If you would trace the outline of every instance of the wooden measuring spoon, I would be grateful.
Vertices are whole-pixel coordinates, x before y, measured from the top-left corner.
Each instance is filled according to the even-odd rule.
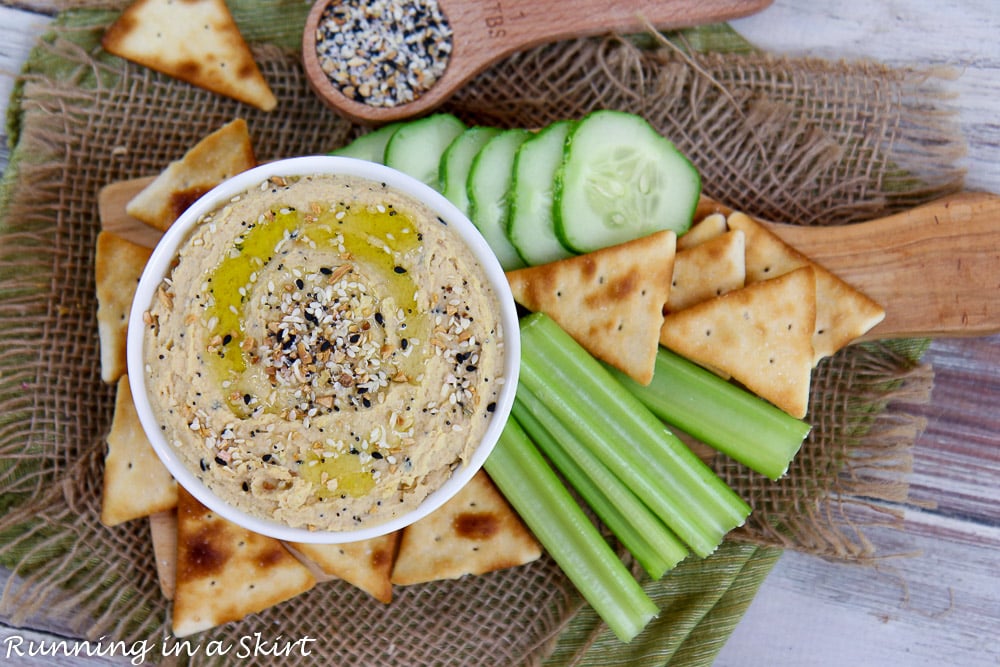
[[[986,193],[960,193],[895,215],[867,222],[841,226],[811,227],[766,223],[782,239],[882,305],[886,311],[885,319],[860,340],[912,337],[952,337],[989,335],[1000,332],[1000,196]],[[149,178],[113,183],[99,191],[98,204],[102,228],[144,245],[153,246],[161,233],[125,214],[125,204],[153,179]],[[708,202],[701,212],[726,209]]]
[[[308,15],[303,36],[303,62],[311,88],[328,106],[354,121],[374,125],[420,115],[437,107],[471,78],[502,58],[530,47],[562,39],[614,32],[641,32],[653,27],[664,30],[718,22],[752,14],[770,5],[772,0],[478,0],[438,0],[439,7],[453,29],[452,52],[445,72],[433,86],[412,102],[392,107],[376,107],[357,102],[343,95],[330,81],[320,66],[316,48],[316,30],[322,13],[331,0],[318,0]]]

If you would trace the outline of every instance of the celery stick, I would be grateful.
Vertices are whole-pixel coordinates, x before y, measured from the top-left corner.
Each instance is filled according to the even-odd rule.
[[[609,368],[625,387],[666,423],[687,433],[754,470],[775,480],[783,476],[811,428],[806,422],[796,419],[769,403],[662,347],[658,351],[653,379],[649,385],[643,386],[619,371]]]
[[[729,531],[743,523],[750,512],[749,506],[684,445],[665,425],[557,324],[543,313],[534,313],[521,321],[522,351],[520,382],[550,409],[581,443],[586,444],[612,472],[619,476],[660,519],[699,556],[711,555]]]
[[[485,464],[487,473],[544,547],[596,612],[622,641],[630,642],[659,611],[655,605],[619,559],[515,420],[509,419],[496,447]]]
[[[572,435],[543,404],[522,385],[518,389],[513,411],[513,415],[537,446],[545,453],[555,466],[653,579],[658,579],[688,555],[688,549],[641,501],[584,446],[579,444]]]

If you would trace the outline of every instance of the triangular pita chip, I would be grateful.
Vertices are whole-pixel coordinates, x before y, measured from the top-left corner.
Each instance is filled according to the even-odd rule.
[[[224,0],[137,0],[127,8],[102,36],[102,47],[109,52],[191,84],[251,105],[266,111],[272,110],[277,104],[276,98],[261,73]]]
[[[745,282],[745,238],[742,231],[733,229],[699,244],[677,252],[675,259],[670,292],[665,312],[674,312],[703,301],[743,287]]]
[[[728,217],[729,228],[742,230],[746,235],[746,279],[748,284],[777,277],[803,266],[813,266],[816,278],[816,327],[813,338],[814,364],[824,357],[831,355],[881,322],[885,315],[884,308],[786,243],[758,222],[745,214],[737,212]]]
[[[127,374],[118,381],[115,407],[111,428],[107,437],[107,452],[104,463],[101,521],[109,526],[174,508],[177,501],[177,484],[156,454],[145,435],[134,407]]]
[[[157,574],[161,591],[166,600],[173,600],[176,580],[177,536],[177,519],[175,510],[169,510],[149,515],[149,526]]]
[[[173,613],[173,632],[178,638],[240,619],[289,599],[311,588],[316,580],[306,567],[285,548],[278,540],[249,531],[219,516],[202,505],[184,489],[180,487],[177,511],[178,553],[176,567],[176,583]]]
[[[515,300],[530,310],[547,314],[594,356],[617,368],[642,384],[648,384],[652,378],[663,307],[668,299],[676,246],[676,235],[671,231],[661,231],[636,240],[550,263],[512,271],[507,275]]]
[[[712,213],[693,224],[677,241],[677,247],[678,251],[694,247],[723,234],[728,231],[728,228],[725,215],[718,213]]]
[[[773,279],[756,283],[668,315],[665,319],[661,334],[662,344],[690,360],[723,370],[758,395],[795,417],[802,418],[807,413],[813,356],[812,335],[815,319],[815,298],[816,284],[812,268],[807,266]]]
[[[256,166],[256,161],[246,121],[237,119],[202,139],[181,158],[171,163],[154,180],[127,203],[126,210],[127,214],[164,232],[181,213],[199,198],[224,180]]]
[[[381,602],[388,603],[392,601],[392,588],[390,578],[401,532],[397,531],[382,536],[361,541],[341,544],[323,544],[291,543],[294,550],[318,566],[323,573],[342,579],[368,593]]]
[[[404,529],[392,575],[393,584],[408,585],[443,579],[452,579],[471,574],[476,575],[524,564],[537,559],[541,554],[541,547],[486,474],[480,470],[459,493],[433,513]]]
[[[135,244],[109,232],[100,232],[97,239],[95,257],[95,268],[97,307],[97,318],[101,357],[101,378],[108,383],[116,382],[126,371],[126,340],[128,320],[134,294],[143,270],[151,254],[151,249]]]

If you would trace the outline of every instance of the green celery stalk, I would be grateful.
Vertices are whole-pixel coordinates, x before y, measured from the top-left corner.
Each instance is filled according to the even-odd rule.
[[[520,384],[512,413],[531,439],[547,456],[595,513],[619,539],[653,579],[659,579],[688,555],[688,549],[640,499],[611,472],[585,446],[581,445],[547,408],[525,386]]]
[[[728,382],[709,371],[662,347],[657,354],[653,380],[649,385],[642,385],[616,369],[608,368],[622,384],[664,422],[687,433],[754,470],[774,480],[783,476],[811,428],[809,424],[793,417],[755,395]]]
[[[555,322],[543,313],[534,313],[521,320],[522,355],[519,381],[551,410],[579,441],[584,444],[614,473],[681,539],[699,556],[711,555],[729,531],[743,523],[750,512],[749,506],[675,436],[663,423]]]
[[[485,463],[487,473],[547,551],[583,596],[620,640],[630,642],[660,611],[614,552],[515,420],[509,419],[495,449]]]

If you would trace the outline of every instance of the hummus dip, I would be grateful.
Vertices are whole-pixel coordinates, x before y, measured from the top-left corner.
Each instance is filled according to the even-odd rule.
[[[469,457],[486,430],[502,384],[503,344],[498,302],[480,265],[459,236],[427,206],[380,183],[351,177],[317,175],[269,180],[202,218],[185,241],[144,318],[146,380],[154,412],[166,439],[196,476],[224,501],[252,515],[311,530],[346,531],[381,523],[413,509]]]

